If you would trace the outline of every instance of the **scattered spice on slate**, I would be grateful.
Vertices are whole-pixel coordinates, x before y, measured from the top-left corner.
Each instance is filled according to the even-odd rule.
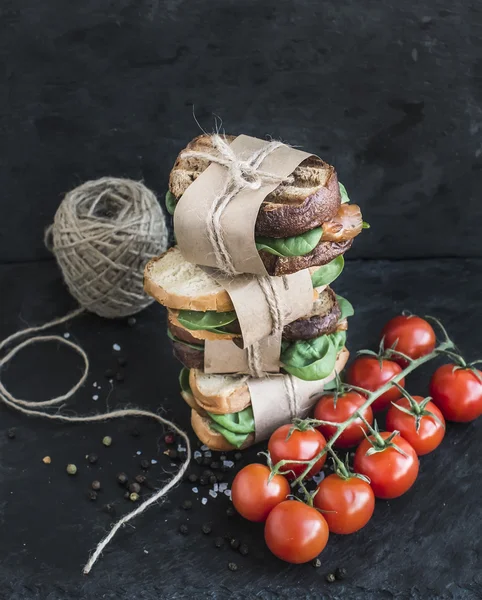
[[[203,457],[202,456],[198,456],[194,459],[198,465],[201,465],[203,461]]]
[[[219,473],[216,475],[218,483],[224,481],[224,475],[223,473]]]
[[[184,535],[187,535],[189,531],[189,530],[186,524],[181,524],[179,528],[179,532]]]
[[[96,480],[94,480],[91,484],[91,488],[96,491],[100,489],[101,487],[100,481]]]
[[[150,468],[150,463],[147,459],[143,459],[140,461],[140,465],[142,469],[147,470]]]
[[[145,485],[147,481],[147,479],[144,475],[140,474],[139,474],[135,476],[135,481],[140,485]]]
[[[138,501],[140,497],[138,493],[134,492],[133,492],[129,495],[129,499],[133,502],[137,502]]]
[[[334,582],[336,578],[334,573],[328,573],[325,578],[328,583],[332,583]]]
[[[220,548],[224,545],[224,541],[222,537],[217,537],[214,541],[214,545],[216,548]]]
[[[131,436],[134,437],[140,437],[140,433],[138,429],[136,428],[135,428],[131,430]]]
[[[212,486],[213,485],[217,483],[217,479],[215,475],[211,475],[209,478],[209,482]]]
[[[117,358],[117,362],[119,366],[123,367],[127,365],[127,361],[126,357],[122,356]]]
[[[215,470],[219,470],[221,465],[221,463],[217,461],[212,461],[210,465],[210,469]]]
[[[208,469],[209,470],[204,470],[203,472],[203,476],[204,476],[208,478],[214,474],[213,471],[212,471]]]
[[[231,562],[229,563],[228,564],[228,569],[231,571],[237,571],[238,569],[237,563]]]
[[[198,477],[195,473],[190,473],[188,476],[188,481],[192,483],[196,483],[197,482],[199,478]]]
[[[238,539],[234,538],[233,537],[230,541],[230,545],[232,549],[236,550],[239,549],[240,545],[240,541]]]
[[[192,501],[188,500],[184,500],[181,505],[181,507],[185,510],[190,510],[192,507]]]
[[[45,456],[42,460],[44,464],[51,464],[51,457],[49,456]]]
[[[131,483],[128,488],[131,493],[139,494],[141,490],[141,489],[140,485],[136,482],[132,483]]]
[[[104,376],[108,379],[113,379],[113,378],[115,374],[113,370],[111,369],[106,369],[104,373]]]
[[[236,512],[234,508],[230,506],[226,509],[226,514],[228,517],[232,517],[235,516]]]
[[[164,437],[164,441],[167,445],[171,445],[174,444],[175,440],[175,437],[173,433],[167,433]]]
[[[127,490],[124,494],[124,498],[127,500],[131,499],[130,498],[130,492],[128,491]]]
[[[115,515],[116,513],[115,507],[112,504],[108,503],[102,507],[103,512],[104,512],[110,515]]]
[[[224,539],[228,542],[230,542],[233,537],[232,533],[228,532],[224,534]]]
[[[318,558],[317,558],[312,561],[312,566],[316,568],[322,567],[321,566],[321,560]]]
[[[219,460],[222,462],[226,460],[227,460],[227,459],[226,455],[222,454],[221,456],[220,454]]]
[[[135,317],[132,316],[128,318],[127,321],[128,326],[132,327],[136,325],[137,321]]]
[[[239,551],[241,555],[245,556],[249,554],[249,549],[247,545],[248,544],[241,544],[239,548]]]
[[[341,580],[345,579],[347,575],[347,571],[346,568],[342,567],[337,567],[337,569],[335,571],[335,575],[336,579]]]
[[[96,464],[98,461],[98,457],[96,454],[92,453],[87,456],[87,459],[90,464]]]
[[[88,496],[89,500],[94,501],[96,501],[98,496],[96,491],[92,490],[90,492],[89,490]]]
[[[200,477],[199,482],[201,486],[205,486],[207,485],[209,481],[208,478],[203,475],[203,476]]]
[[[237,452],[234,454],[234,458],[237,462],[238,461],[242,460],[243,456],[241,452]]]
[[[67,473],[70,475],[75,475],[77,472],[77,468],[75,464],[68,464],[66,468]]]
[[[11,428],[7,430],[7,437],[10,439],[15,439],[16,435],[16,430],[15,428]]]
[[[116,381],[120,382],[124,381],[125,377],[125,375],[123,371],[118,371],[116,374],[115,379],[116,377]]]
[[[212,529],[210,525],[208,524],[203,524],[201,528],[202,532],[207,535],[211,533]]]
[[[111,446],[112,442],[112,438],[109,436],[104,436],[104,438],[102,440],[102,444],[107,447]]]
[[[122,485],[126,485],[128,481],[128,479],[127,475],[123,472],[122,472],[117,475],[117,482]]]

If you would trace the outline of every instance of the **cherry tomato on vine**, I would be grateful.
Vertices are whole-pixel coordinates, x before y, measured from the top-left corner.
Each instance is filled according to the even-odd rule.
[[[447,364],[438,368],[432,376],[430,384],[430,395],[447,420],[459,422],[469,422],[482,415],[482,384],[478,377],[482,377],[482,372],[478,370],[478,376],[471,368],[461,368],[453,364]]]
[[[287,498],[290,493],[290,487],[288,481],[282,476],[277,474],[268,482],[271,471],[268,467],[262,464],[255,463],[248,465],[239,471],[233,481],[231,492],[231,497],[235,508],[243,517],[251,521],[258,522],[265,521],[272,509]]]
[[[273,554],[279,558],[290,563],[300,564],[314,559],[326,546],[329,535],[328,525],[324,517],[314,508],[295,500],[287,500],[277,505],[270,513],[267,519],[264,532],[266,544]]]
[[[351,534],[365,526],[372,517],[375,506],[375,498],[373,490],[368,482],[356,476],[344,478],[335,473],[322,480],[318,486],[318,491],[314,498],[315,507],[323,511],[323,515],[328,524],[330,532],[338,534]]]
[[[334,393],[326,394],[321,397],[316,405],[314,412],[314,418],[319,420],[330,421],[336,423],[342,423],[351,417],[363,404],[367,399],[357,392],[348,392],[338,395],[335,407],[334,398]],[[347,426],[347,427],[335,442],[333,446],[341,448],[349,448],[358,444],[364,437],[363,431],[367,432],[367,427],[361,419],[357,418],[354,422]],[[331,438],[336,432],[336,427],[328,425],[320,425],[316,427],[327,439]],[[371,407],[366,407],[361,414],[371,425],[373,422],[373,413]]]
[[[393,360],[383,359],[380,361],[378,358],[370,356],[361,356],[352,363],[347,374],[347,383],[372,391],[376,391],[385,384],[402,371],[402,369],[398,363]],[[401,397],[399,390],[394,385],[391,388],[375,400],[371,406],[373,411],[383,410],[389,406],[393,400],[394,401]],[[398,383],[402,388],[406,382],[403,377]]]
[[[416,429],[417,418],[417,414],[408,414],[393,406],[389,409],[386,418],[386,429],[389,431],[399,431],[402,437],[409,442],[419,457],[431,452],[441,444],[445,434],[445,420],[441,412],[434,403],[429,401],[424,407],[424,410],[419,417],[419,430]],[[395,404],[409,410],[410,408],[410,401],[406,398],[400,398]],[[419,405],[425,400],[420,396],[412,396],[413,400]],[[436,417],[435,418],[424,411],[427,411]]]
[[[396,343],[395,349],[413,359],[417,359],[430,353],[434,350],[436,342],[436,338],[434,330],[426,320],[414,315],[407,316],[399,315],[388,322],[382,330],[382,337],[384,337],[384,346],[386,349],[390,348]],[[393,360],[397,362],[402,366],[406,366],[407,361],[401,357],[393,355]]]
[[[400,453],[397,449],[391,446],[373,454],[367,455],[368,451],[372,446],[366,438],[355,451],[354,464],[354,470],[370,478],[372,488],[376,497],[384,499],[396,498],[406,492],[413,484],[417,477],[419,469],[419,461],[416,453],[412,446],[398,434],[392,440],[404,454]],[[393,434],[388,432],[380,432],[379,435],[384,441]],[[370,436],[369,440],[376,443],[374,436]]]
[[[293,425],[288,424],[280,427],[274,431],[269,440],[267,448],[274,466],[281,460],[311,460],[325,447],[326,441],[323,435],[315,429],[300,430],[296,429],[289,435]],[[305,464],[288,463],[280,470],[289,479],[294,479],[303,473],[306,467]],[[324,454],[315,464],[308,474],[307,477],[317,474],[322,468],[326,460],[326,454]]]

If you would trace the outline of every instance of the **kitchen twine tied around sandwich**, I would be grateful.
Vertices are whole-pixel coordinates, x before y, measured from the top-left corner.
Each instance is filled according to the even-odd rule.
[[[208,238],[213,249],[217,267],[221,271],[233,277],[241,274],[236,270],[226,244],[221,219],[225,209],[238,193],[245,189],[258,190],[264,185],[274,183],[289,183],[293,181],[292,177],[279,177],[260,168],[263,161],[275,150],[285,144],[279,141],[272,141],[246,158],[239,158],[234,152],[223,136],[216,133],[211,136],[214,153],[189,150],[182,153],[182,158],[197,158],[210,161],[226,168],[228,173],[226,184],[215,198],[206,218]],[[258,276],[257,281],[267,301],[272,324],[271,334],[279,333],[283,327],[283,317],[281,307],[281,300],[270,276]],[[259,344],[255,343],[247,348],[248,368],[250,375],[257,378],[262,378],[265,374],[262,368],[262,358]],[[286,277],[282,276],[282,280],[286,290],[288,285]]]

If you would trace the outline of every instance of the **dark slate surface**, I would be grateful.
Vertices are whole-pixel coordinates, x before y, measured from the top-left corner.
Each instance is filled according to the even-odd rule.
[[[0,6],[0,187],[2,191],[0,229],[0,260],[27,260],[47,256],[42,244],[42,231],[51,221],[62,195],[80,182],[108,174],[142,179],[161,196],[165,191],[168,172],[179,149],[199,131],[192,117],[192,105],[201,124],[210,131],[214,113],[222,117],[226,130],[263,136],[269,134],[322,155],[337,168],[353,199],[359,201],[373,227],[372,239],[364,238],[353,248],[352,257],[482,256],[479,228],[482,211],[479,192],[482,184],[480,128],[482,121],[481,3],[443,0],[408,0],[403,2],[312,0],[200,0],[86,0],[78,4],[61,0],[4,0]],[[12,245],[7,232],[15,230],[17,243]]]
[[[271,556],[264,545],[261,526],[224,516],[229,502],[226,497],[211,498],[204,508],[186,482],[170,494],[165,503],[152,509],[119,534],[89,577],[81,576],[81,567],[96,543],[108,530],[112,519],[100,510],[103,503],[114,502],[120,515],[129,508],[114,480],[118,471],[139,472],[137,450],[159,461],[148,473],[155,485],[166,478],[170,463],[158,448],[159,428],[148,422],[127,421],[85,426],[69,426],[26,418],[2,408],[0,443],[0,598],[8,600],[175,599],[269,599],[308,598],[341,600],[472,599],[481,597],[482,522],[480,518],[480,453],[482,449],[481,421],[462,426],[451,426],[440,450],[422,460],[421,474],[413,489],[399,500],[377,502],[376,513],[367,528],[348,538],[333,536],[322,556],[322,567],[289,566]],[[374,343],[384,320],[404,309],[440,316],[468,359],[481,355],[482,331],[477,325],[482,292],[481,259],[428,261],[349,261],[336,289],[352,300],[358,312],[350,322],[349,343],[352,350]],[[178,368],[166,344],[164,310],[154,305],[141,314],[135,327],[87,315],[58,330],[84,346],[93,363],[88,382],[65,410],[83,414],[129,404],[159,411],[188,429],[188,411],[179,396],[176,377]],[[0,338],[27,324],[35,324],[63,313],[73,306],[53,261],[29,265],[0,267],[1,310]],[[2,379],[20,398],[43,399],[66,390],[80,372],[80,362],[65,349],[47,346],[27,350],[4,371]],[[116,363],[112,343],[119,343],[128,362],[124,383],[116,383],[107,403],[107,385],[102,372]],[[250,546],[250,556],[243,557],[228,549],[215,550],[212,538],[229,531]],[[409,379],[409,391],[425,394],[431,368],[426,368]],[[342,564],[351,572],[345,583],[327,584],[323,575]],[[84,498],[90,481],[98,477],[104,488],[96,504]],[[87,467],[84,455],[96,451],[100,458],[98,467]],[[67,461],[79,465],[79,474],[73,479],[64,472]],[[179,503],[188,497],[196,503],[190,514],[180,510]],[[186,538],[176,532],[188,516],[191,532]],[[92,401],[93,381],[101,382],[100,400]],[[214,525],[211,536],[202,535],[200,525],[208,521]],[[113,446],[106,450],[100,442],[107,433],[113,437]],[[6,429],[17,426],[16,440],[7,440]],[[229,560],[235,560],[240,568],[235,574],[226,569]],[[259,446],[247,452],[242,464],[254,459]],[[129,431],[137,424],[142,436],[134,439]],[[46,454],[53,458],[50,467],[41,462]]]

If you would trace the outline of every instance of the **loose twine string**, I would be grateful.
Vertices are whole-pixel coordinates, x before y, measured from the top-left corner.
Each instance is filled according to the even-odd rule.
[[[50,414],[37,409],[53,406],[71,398],[85,382],[89,371],[89,362],[88,357],[84,350],[77,344],[57,335],[45,335],[28,338],[11,349],[0,361],[0,371],[23,348],[42,342],[58,342],[70,347],[82,357],[84,364],[84,369],[79,381],[64,394],[44,401],[36,402],[20,399],[11,394],[0,379],[0,400],[9,407],[25,415],[45,418],[51,420],[74,423],[98,422],[117,418],[132,417],[148,417],[173,430],[185,440],[187,452],[186,458],[176,475],[165,485],[136,508],[116,522],[109,533],[100,541],[83,569],[83,574],[88,574],[106,547],[120,529],[127,523],[142,513],[150,506],[157,502],[179,483],[187,469],[191,458],[191,449],[189,439],[185,432],[170,421],[153,412],[137,409],[119,409],[103,414],[74,417],[57,414]],[[0,352],[17,339],[62,324],[84,313],[85,309],[79,308],[66,315],[39,326],[21,330],[9,336],[0,343]]]
[[[224,186],[215,198],[206,218],[208,237],[215,256],[217,268],[228,275],[233,276],[240,274],[236,269],[226,244],[221,218],[225,209],[238,193],[245,189],[258,190],[263,185],[274,183],[286,183],[294,181],[292,177],[284,178],[260,169],[262,162],[276,149],[284,145],[281,141],[272,141],[245,159],[238,158],[230,146],[223,137],[215,133],[211,137],[214,152],[189,151],[183,152],[182,157],[204,159],[222,166],[226,168],[228,177]],[[282,329],[284,324],[280,296],[274,285],[271,277],[261,276],[256,278],[267,302],[272,323],[271,334],[279,333]],[[259,343],[255,343],[247,348],[248,371],[251,376],[260,378],[266,375],[262,367],[262,355]],[[287,279],[283,275],[283,283],[286,290],[288,285]]]

